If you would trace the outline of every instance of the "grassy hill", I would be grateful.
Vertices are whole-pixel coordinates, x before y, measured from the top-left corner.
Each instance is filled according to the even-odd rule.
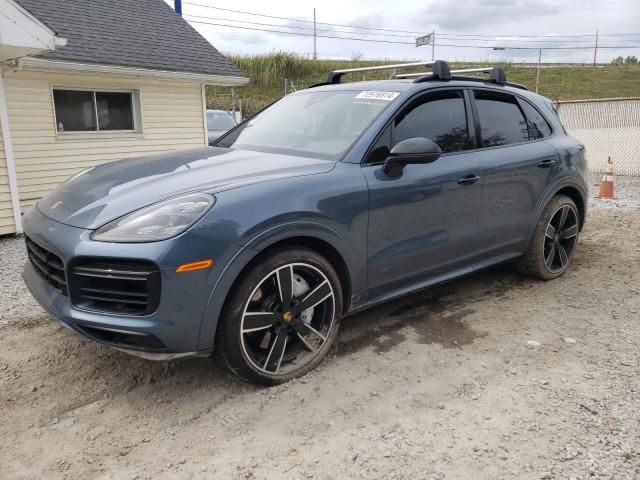
[[[313,60],[291,53],[282,52],[265,55],[245,56],[227,55],[251,80],[248,85],[235,89],[236,98],[241,99],[244,113],[251,114],[283,96],[285,79],[288,80],[289,89],[300,90],[313,84],[325,81],[328,72],[335,69],[354,68],[384,64],[402,63],[402,60],[355,61],[339,60]],[[588,66],[543,66],[540,73],[539,93],[555,100],[640,96],[640,65],[609,65],[596,67]],[[522,84],[534,91],[536,79],[536,65],[527,65],[506,63],[500,65],[505,71],[509,81]],[[209,87],[207,91],[209,108],[230,108],[230,89]],[[344,77],[345,81],[367,79],[380,79],[388,77],[389,72],[370,72],[364,75],[362,73]],[[450,63],[451,69],[483,65],[476,63],[472,64]]]

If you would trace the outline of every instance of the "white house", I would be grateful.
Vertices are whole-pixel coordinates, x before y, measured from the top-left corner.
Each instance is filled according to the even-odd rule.
[[[0,234],[21,233],[21,213],[56,185],[86,167],[116,159],[206,144],[205,105],[205,85],[233,86],[247,83],[241,71],[214,48],[162,0],[0,0]]]

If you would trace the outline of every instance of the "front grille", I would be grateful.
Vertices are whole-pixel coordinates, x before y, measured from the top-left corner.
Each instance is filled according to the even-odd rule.
[[[110,261],[99,261],[85,260],[74,265],[70,270],[70,290],[72,303],[77,307],[90,311],[127,315],[144,315],[149,314],[156,310],[159,302],[160,292],[160,272],[157,266],[149,262],[116,260]]]
[[[29,238],[25,236],[26,245],[28,257],[31,263],[39,274],[52,286],[62,294],[68,296],[68,291],[64,265],[60,257],[48,250],[35,243]]]

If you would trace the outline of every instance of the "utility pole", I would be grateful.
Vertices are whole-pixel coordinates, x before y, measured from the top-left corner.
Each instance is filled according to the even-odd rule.
[[[313,42],[313,60],[317,60],[317,55],[316,34],[316,10],[314,7],[313,12],[313,31],[314,35]]]
[[[597,61],[597,57],[598,43],[599,33],[597,29],[596,34],[595,45],[594,52],[594,56],[593,65],[595,68]]]
[[[435,59],[435,29],[432,33],[432,61],[436,60]]]
[[[536,83],[535,92],[538,93],[539,85],[539,79],[540,75],[541,63],[542,49],[539,50],[539,55],[537,67],[536,79]]]

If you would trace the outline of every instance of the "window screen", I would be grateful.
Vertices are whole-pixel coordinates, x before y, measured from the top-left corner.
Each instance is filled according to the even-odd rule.
[[[546,137],[551,135],[551,129],[548,123],[538,111],[526,101],[520,101],[522,108],[526,117],[530,141]]]
[[[525,118],[516,100],[513,96],[481,91],[474,92],[481,127],[482,143],[482,147],[491,147],[525,142],[529,140],[529,132]]]
[[[82,90],[54,89],[53,93],[56,117],[57,130],[60,135],[66,132],[107,131],[120,130],[134,130],[133,97],[132,92],[105,92]]]
[[[423,137],[431,140],[440,146],[441,150],[446,153],[468,149],[468,133],[463,93],[459,91],[449,91],[430,95],[428,99],[400,115],[396,120],[393,138],[394,145],[405,139],[415,137]]]

